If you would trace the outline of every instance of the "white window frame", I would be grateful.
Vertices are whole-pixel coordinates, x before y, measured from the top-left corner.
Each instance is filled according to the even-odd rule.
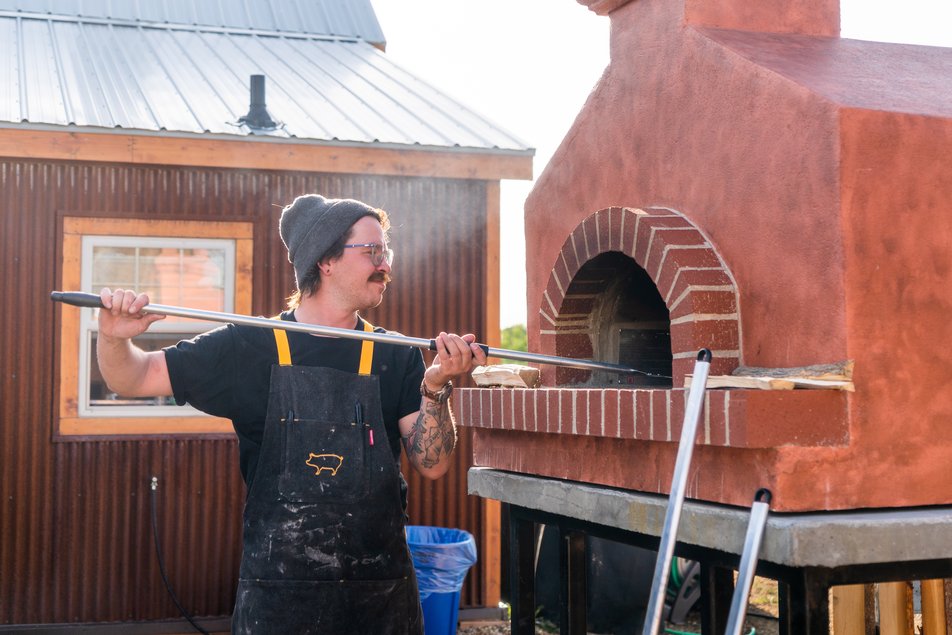
[[[224,252],[224,305],[221,310],[230,313],[234,312],[235,264],[235,241],[230,239],[87,235],[82,237],[81,277],[81,290],[98,295],[100,289],[93,289],[93,251],[96,247],[109,246],[128,248],[165,248],[218,250]],[[80,327],[78,389],[80,417],[131,417],[208,416],[190,406],[160,405],[98,406],[90,403],[90,380],[92,359],[91,350],[93,337],[98,331],[97,309],[83,309],[81,313]],[[152,333],[180,334],[179,339],[187,339],[217,327],[218,323],[203,321],[181,322],[172,317],[152,324],[148,331]]]
[[[92,319],[92,310],[64,304],[57,304],[58,360],[55,371],[58,378],[54,391],[57,412],[53,429],[53,440],[59,442],[68,442],[104,439],[186,438],[197,436],[204,438],[235,438],[232,422],[225,418],[208,416],[189,407],[167,406],[172,415],[156,416],[156,407],[146,406],[144,415],[134,416],[107,415],[80,416],[79,359],[89,357],[88,339],[84,355],[80,354],[82,312],[90,313],[87,319]],[[98,289],[83,288],[82,277],[83,248],[81,239],[86,236],[114,236],[131,237],[140,245],[144,239],[157,238],[177,245],[188,239],[233,241],[235,246],[234,267],[234,283],[227,290],[234,303],[234,313],[252,315],[252,273],[254,258],[254,223],[249,221],[177,220],[145,218],[83,216],[64,215],[61,220],[59,279],[58,289],[81,290],[98,293]],[[167,304],[189,304],[189,302],[165,299]]]

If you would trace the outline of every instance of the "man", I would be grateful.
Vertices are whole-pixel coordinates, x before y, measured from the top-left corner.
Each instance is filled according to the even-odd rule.
[[[149,298],[130,291],[103,289],[97,354],[103,375],[112,390],[124,396],[174,395],[178,404],[188,403],[208,413],[232,419],[239,440],[240,468],[248,489],[244,516],[243,551],[233,624],[235,633],[422,633],[422,620],[415,577],[405,538],[406,484],[398,469],[401,442],[411,464],[425,477],[437,478],[447,471],[457,437],[448,402],[454,378],[486,362],[474,336],[439,333],[435,361],[425,369],[420,350],[404,346],[317,336],[304,333],[228,325],[161,351],[146,353],[129,342],[162,316],[141,313]],[[381,332],[359,317],[359,311],[380,305],[390,276],[393,252],[387,246],[388,215],[359,201],[308,195],[299,197],[282,211],[279,229],[293,265],[297,288],[280,320]]]

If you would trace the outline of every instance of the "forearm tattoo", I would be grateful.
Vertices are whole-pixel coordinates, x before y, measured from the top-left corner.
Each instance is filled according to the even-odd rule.
[[[448,403],[438,404],[428,399],[424,399],[418,416],[409,433],[402,438],[407,455],[410,460],[425,468],[433,467],[453,453],[457,439],[456,426]]]

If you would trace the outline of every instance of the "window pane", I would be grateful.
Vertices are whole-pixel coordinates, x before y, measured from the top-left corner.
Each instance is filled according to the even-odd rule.
[[[174,248],[163,249],[146,247],[137,249],[139,268],[137,283],[137,289],[143,289],[147,286],[154,288],[160,287],[159,280],[168,275],[174,277],[176,273],[177,256],[178,250]],[[165,302],[149,294],[150,298],[158,302]]]
[[[180,295],[178,291],[180,284],[180,249],[173,247],[163,248],[143,248],[139,250],[140,281],[143,289],[147,288],[152,301],[164,304],[180,304]]]
[[[182,251],[181,272],[182,270],[181,301],[183,305],[198,309],[216,311],[222,311],[224,306],[225,254],[220,250],[198,249],[187,249]]]
[[[118,288],[133,288],[136,281],[135,272],[136,256],[134,247],[98,246],[93,248],[93,268],[92,273],[93,287],[97,290],[103,287]]]
[[[125,246],[95,245],[93,249],[92,291],[97,291],[103,287],[131,289],[148,294],[151,302],[160,304],[184,306],[190,308],[213,311],[228,311],[225,292],[227,255],[224,248],[200,248],[146,245],[137,247]],[[183,318],[168,317],[163,324],[198,323],[197,321]]]

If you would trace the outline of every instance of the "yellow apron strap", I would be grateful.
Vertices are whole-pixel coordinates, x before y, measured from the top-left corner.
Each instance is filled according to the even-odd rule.
[[[372,361],[373,355],[374,342],[370,340],[364,340],[362,343],[361,353],[358,372],[362,375],[367,375],[371,374]],[[364,332],[371,332],[375,329],[369,322],[365,321],[364,324]]]
[[[278,356],[278,363],[282,366],[291,366],[291,358],[287,332],[282,329],[273,329],[273,331],[276,343]],[[278,317],[273,319],[280,319],[280,315]]]
[[[291,358],[287,332],[282,329],[273,329],[278,355],[278,363],[283,366],[291,365]],[[362,375],[367,375],[371,374],[374,342],[369,340],[364,340],[362,343],[358,373]],[[370,323],[365,321],[364,326],[364,331],[371,332],[375,329]]]

